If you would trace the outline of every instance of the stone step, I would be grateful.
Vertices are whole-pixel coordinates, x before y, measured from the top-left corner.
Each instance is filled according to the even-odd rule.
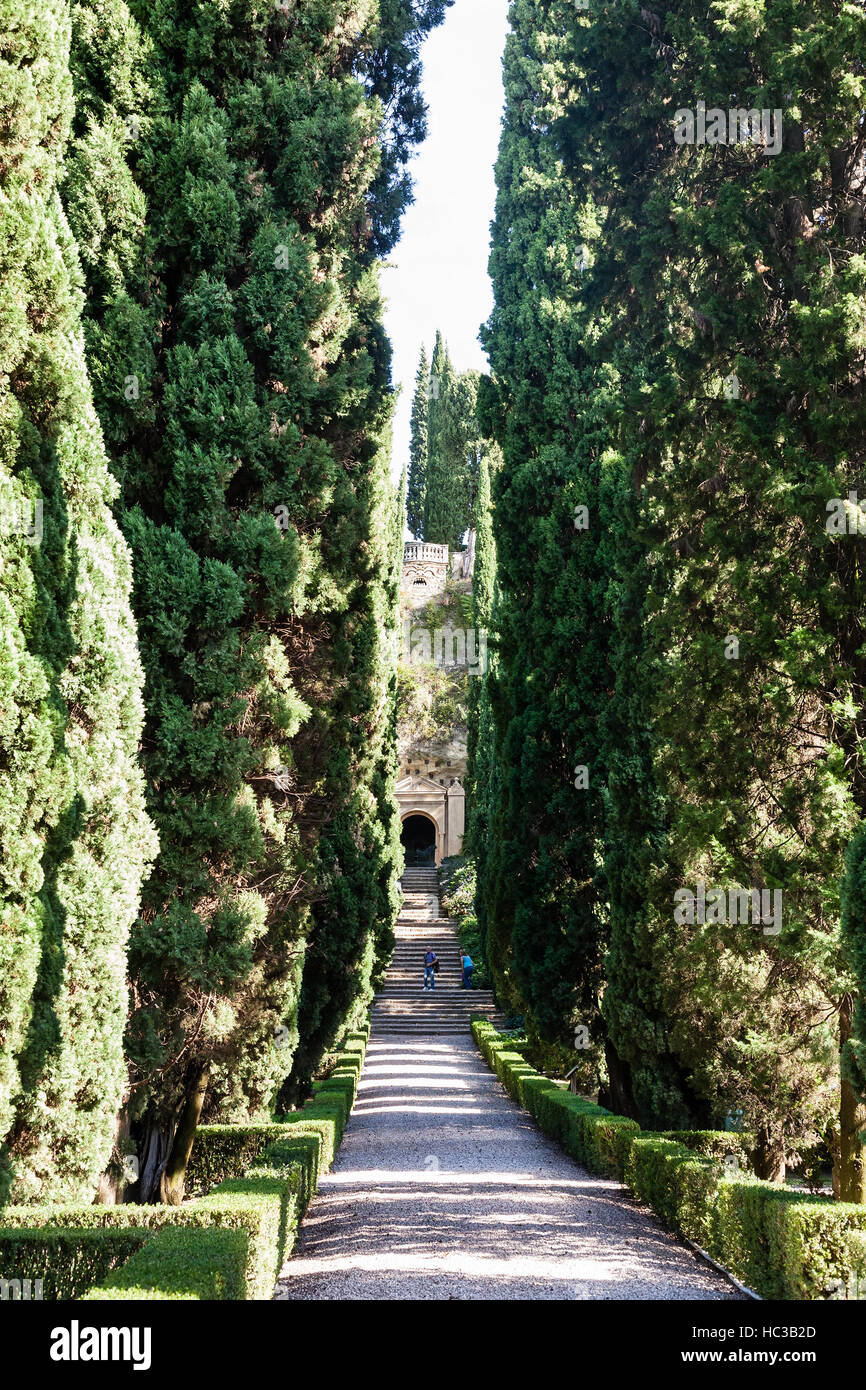
[[[393,970],[394,975],[412,976],[424,968],[423,958],[414,955],[405,961],[389,968],[389,973]],[[438,975],[444,971],[453,973],[461,971],[461,964],[457,955],[452,954],[451,959],[436,952],[439,963]]]
[[[389,978],[403,977],[408,978],[415,975],[424,968],[423,961],[413,958],[404,964],[389,968]],[[461,966],[458,958],[449,959],[437,953],[437,957],[439,961],[439,969],[437,975],[444,973],[461,973]]]
[[[431,1026],[444,1026],[469,1029],[470,1025],[470,1019],[468,1014],[460,1018],[443,1018],[435,1015],[408,1017],[391,1017],[371,1018],[371,1027],[377,1029],[382,1027],[416,1028],[422,1031]],[[502,1015],[496,1013],[484,1014],[485,1020],[502,1026],[504,1021]]]
[[[422,962],[412,961],[397,969],[389,968],[387,979],[395,979],[400,978],[407,982],[420,975],[424,967]],[[440,956],[439,958],[440,964],[439,969],[436,973],[437,979],[445,975],[456,975],[460,976],[462,972],[460,962],[456,959],[449,961]]]
[[[399,1018],[381,1018],[371,1019],[371,1029],[375,1031],[384,1028],[392,1028],[400,1030],[414,1030],[422,1033],[434,1028],[448,1028],[461,1031],[471,1031],[472,1020],[467,1016],[460,1018],[451,1018],[445,1019],[433,1017]],[[494,1014],[484,1016],[484,1021],[495,1024],[500,1029],[503,1025],[502,1019]]]
[[[459,1014],[461,1018],[468,1013],[488,1013],[495,1010],[496,1006],[490,998],[483,1004],[452,1004],[441,999],[426,999],[418,1005],[416,999],[385,999],[379,1004],[371,1005],[370,1014],[376,1017],[403,1017],[409,1019],[418,1013],[439,1013],[443,1016],[455,1017]]]
[[[470,1020],[443,1023],[432,1020],[421,1020],[409,1022],[377,1021],[371,1024],[371,1036],[377,1037],[386,1036],[422,1037],[433,1034],[442,1035],[471,1035],[472,1030]],[[504,1019],[493,1016],[488,1020],[497,1030],[504,1026]]]
[[[392,984],[408,988],[421,987],[425,983],[422,965],[415,965],[400,971],[387,971],[378,988],[383,989]],[[446,984],[453,988],[463,988],[462,972],[459,963],[455,962],[451,965],[444,963],[434,973],[435,987]],[[481,989],[480,982],[477,987]]]
[[[391,985],[400,986],[405,989],[424,986],[423,969],[419,966],[403,972],[387,973],[380,987],[384,989]],[[463,988],[462,972],[456,963],[453,967],[442,966],[434,975],[436,989],[443,985],[453,988]],[[482,988],[479,983],[476,988]]]
[[[478,1003],[489,1004],[493,999],[492,991],[466,990],[457,983],[449,986],[437,984],[433,990],[425,989],[423,985],[397,988],[392,989],[387,985],[375,995],[373,1003],[383,1000],[413,1004],[418,996],[432,993],[438,995],[444,1003],[464,1002],[474,998]]]
[[[443,1009],[433,1005],[422,1009],[390,1009],[386,1008],[371,1010],[371,1020],[414,1022],[434,1018],[440,1021],[465,1021],[472,1015],[480,1015],[488,1018],[497,1012],[494,1005],[457,1009]]]
[[[461,1026],[440,1025],[426,1023],[417,1025],[399,1026],[388,1024],[376,1024],[371,1030],[371,1037],[379,1038],[386,1037],[403,1037],[408,1038],[462,1036],[471,1034],[471,1026],[467,1023]],[[495,1026],[501,1026],[501,1020],[491,1019]]]
[[[396,937],[395,952],[399,952],[401,958],[411,955],[416,958],[419,952],[423,955],[428,945],[436,950],[440,949],[454,953],[459,953],[459,943],[455,937],[449,937],[438,931],[434,932],[420,932],[410,935],[401,934]]]
[[[444,1020],[464,1020],[474,1013],[487,1017],[497,1012],[495,1005],[480,1006],[476,1005],[464,1008],[442,1008],[431,1003],[427,1008],[385,1008],[371,1009],[370,1019],[410,1021],[433,1018]]]
[[[419,970],[403,978],[387,977],[378,993],[391,989],[407,996],[411,995],[425,986]],[[473,992],[465,990],[459,972],[440,971],[435,977],[435,987],[437,991],[441,989],[459,992]]]
[[[492,1005],[494,996],[489,992],[465,990],[458,987],[449,989],[441,989],[437,986],[434,990],[426,990],[420,985],[417,989],[392,992],[386,989],[378,993],[374,998],[372,1007],[384,1002],[414,1007],[421,995],[437,995],[443,1006],[470,1005],[473,999],[479,1005]]]
[[[423,963],[425,951],[414,946],[411,951],[394,958],[396,969],[411,969],[416,968]],[[451,947],[437,947],[434,943],[430,943],[431,947],[443,966],[458,968],[460,953]]]
[[[388,968],[388,978],[393,978],[399,975],[408,978],[414,977],[425,968],[422,958],[414,956],[404,963]],[[461,974],[462,969],[460,960],[456,955],[449,959],[437,953],[439,967],[436,973],[438,977],[444,973]]]
[[[398,973],[404,973],[414,971],[423,968],[425,952],[414,950],[403,957],[397,959],[389,969],[394,969]],[[459,952],[444,948],[438,949],[434,945],[433,950],[437,957],[440,969],[459,970],[461,966]]]
[[[425,943],[437,952],[441,950],[456,956],[460,951],[459,944],[453,937],[449,938],[439,934],[428,933],[419,935],[417,940],[402,941],[398,938],[394,951],[394,960],[415,959],[425,954]]]
[[[479,985],[467,991],[463,984],[461,972],[441,970],[434,975],[435,990],[445,989],[462,993],[474,993],[486,998],[491,993]],[[389,989],[398,989],[401,993],[410,994],[425,987],[420,970],[411,972],[404,977],[399,977],[388,974],[377,991],[377,994]]]
[[[423,968],[423,954],[413,954],[388,969],[401,974],[413,973]],[[439,963],[439,970],[459,971],[461,967],[459,956],[455,953],[451,952],[449,956],[442,954],[436,952]]]
[[[403,902],[395,929],[395,948],[380,990],[374,999],[370,1013],[372,1035],[379,1037],[465,1036],[470,1030],[470,1015],[479,1014],[500,1026],[505,1017],[495,1004],[491,990],[465,990],[462,986],[461,948],[451,920],[442,914],[436,870],[430,869],[408,869],[402,877]],[[435,952],[440,962],[433,991],[423,990],[423,956],[428,947]]]

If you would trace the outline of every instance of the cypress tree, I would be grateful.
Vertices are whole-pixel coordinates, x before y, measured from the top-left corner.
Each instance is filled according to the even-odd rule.
[[[467,704],[466,832],[464,838],[464,853],[474,861],[476,868],[476,897],[475,908],[484,961],[488,965],[487,942],[487,923],[482,888],[486,880],[489,837],[488,808],[494,794],[491,784],[496,772],[487,681],[492,656],[490,630],[492,623],[495,582],[495,543],[493,535],[489,460],[486,451],[480,460],[479,489],[475,513],[476,537],[472,592],[473,621],[476,629],[476,651],[479,647],[481,631],[487,633],[488,668],[469,684]]]
[[[610,1092],[617,1106],[652,1124],[704,1122],[741,1098],[760,1133],[764,1171],[774,1173],[785,1144],[816,1135],[827,1116],[828,1009],[841,980],[833,927],[835,888],[816,872],[822,856],[837,857],[851,822],[853,787],[839,785],[837,757],[815,758],[828,733],[816,697],[827,646],[802,640],[808,593],[823,593],[814,550],[799,571],[789,563],[795,536],[821,516],[816,483],[828,484],[821,450],[850,459],[860,404],[836,412],[815,437],[795,421],[806,350],[824,352],[812,317],[780,307],[780,320],[797,328],[789,366],[765,368],[778,296],[753,293],[767,265],[801,218],[810,180],[835,167],[841,205],[852,167],[839,154],[856,107],[850,71],[839,81],[858,19],[805,19],[800,53],[820,53],[823,75],[850,108],[804,122],[826,132],[798,173],[802,191],[785,203],[792,168],[750,151],[676,150],[673,113],[697,94],[751,94],[752,72],[773,73],[754,100],[776,106],[778,89],[804,91],[776,14],[755,42],[737,5],[715,7],[709,40],[699,7],[685,3],[648,22],[637,4],[591,12],[528,2],[515,5],[506,63],[506,115],[497,173],[499,192],[491,266],[497,303],[486,336],[496,383],[495,419],[506,457],[495,510],[499,583],[498,670],[489,687],[501,788],[489,822],[498,841],[484,874],[489,943],[508,961],[535,1022],[546,1036],[564,1038],[577,1002],[607,1048]],[[719,877],[733,886],[783,887],[791,903],[790,930],[779,939],[729,930],[686,932],[672,920],[673,893],[694,875]],[[723,378],[740,359],[764,366],[761,402],[742,412],[724,399]],[[765,448],[781,427],[791,444],[792,477],[808,452],[819,459],[806,488],[782,487]],[[577,805],[554,795],[556,739],[569,740],[586,787]],[[828,322],[863,291],[856,256],[828,290]],[[741,633],[750,660],[735,667],[724,658],[725,634]],[[563,495],[578,505],[571,554],[564,540]],[[836,604],[827,592],[809,618],[818,633]],[[606,974],[602,1024],[597,1011],[602,955]],[[845,623],[858,606],[856,584],[843,605]],[[832,388],[829,357],[815,374]],[[772,988],[778,978],[797,979],[796,990]]]
[[[840,1133],[859,1137],[866,1128],[866,828],[861,826],[853,837],[847,851],[842,891],[842,936],[854,988],[843,995],[840,1007],[840,1037],[842,1049],[842,1072],[840,1118]],[[835,1188],[839,1199],[861,1203],[866,1201],[866,1165],[861,1145],[854,1142],[839,1146]]]
[[[437,544],[448,544],[445,534],[438,525],[436,514],[439,502],[431,493],[431,481],[438,490],[444,485],[440,460],[444,430],[449,412],[446,407],[446,400],[454,382],[454,375],[446,345],[441,331],[437,331],[431,363],[429,383],[427,427],[427,463],[425,473],[424,508],[421,527],[424,539]],[[431,522],[435,524],[436,535],[429,530]]]
[[[88,331],[103,418],[123,487],[118,513],[135,555],[135,600],[147,677],[147,767],[153,813],[165,846],[147,888],[131,956],[135,1004],[127,1040],[133,1068],[129,1115],[143,1170],[137,1195],[177,1200],[198,1117],[236,1120],[269,1113],[279,1093],[291,1100],[371,993],[371,980],[388,947],[397,896],[398,835],[390,787],[394,766],[388,637],[397,592],[391,552],[392,502],[385,452],[392,394],[374,256],[389,243],[409,194],[404,171],[412,139],[424,131],[416,52],[423,28],[441,18],[442,4],[391,3],[367,17],[353,44],[343,42],[348,5],[334,1],[303,23],[280,6],[253,18],[241,4],[218,12],[165,1],[132,8],[152,84],[145,101],[137,83],[118,83],[118,26],[96,25],[102,44],[78,52],[79,109],[92,109],[67,191],[69,208],[87,221],[87,178],[108,177],[109,133],[133,127],[125,158],[142,215],[134,256],[118,247],[122,230],[109,219],[94,240],[90,271],[95,292],[110,267],[120,270],[92,300]]]
[[[472,612],[475,629],[476,652],[480,649],[481,633],[489,633],[492,611],[495,576],[495,547],[492,524],[489,457],[485,450],[480,459],[478,495],[475,510],[476,531],[474,565],[472,581]],[[484,769],[478,767],[479,751],[479,730],[486,672],[470,682],[467,698],[467,765],[465,786],[467,801],[467,820],[464,848],[467,854],[473,854],[476,837],[475,818],[481,812],[479,790],[486,786],[486,774],[489,769],[486,743],[480,745]],[[477,833],[483,837],[483,830]]]
[[[604,921],[600,857],[603,805],[597,707],[609,677],[605,657],[603,545],[597,507],[587,529],[576,529],[576,508],[595,501],[605,437],[592,416],[578,412],[584,391],[582,356],[575,349],[580,280],[572,252],[580,235],[580,210],[572,205],[549,130],[563,109],[556,60],[568,14],[563,6],[516,0],[505,55],[506,106],[497,170],[498,191],[491,260],[496,307],[482,337],[492,364],[497,401],[493,407],[486,389],[485,415],[495,420],[505,462],[494,484],[494,523],[499,591],[494,622],[496,654],[487,683],[497,771],[495,799],[487,806],[489,851],[481,881],[487,948],[500,994],[513,1006],[524,1000],[532,1024],[546,1038],[568,1043],[582,1024],[594,1040],[600,1036],[599,1000]]]
[[[411,418],[410,454],[406,498],[406,513],[408,529],[416,539],[423,539],[423,530],[428,464],[428,423],[430,371],[425,347],[422,345],[416,379]]]
[[[640,1069],[638,1111],[655,1123],[670,1123],[675,1099],[698,1093],[706,1114],[738,1102],[759,1132],[762,1169],[771,1177],[781,1171],[787,1149],[820,1134],[831,1114],[832,1037],[827,1022],[846,987],[838,946],[838,876],[843,848],[862,798],[856,721],[830,711],[858,707],[861,673],[852,616],[862,608],[855,542],[828,540],[824,526],[827,497],[860,480],[863,394],[849,389],[855,343],[847,313],[863,297],[862,218],[852,215],[861,83],[851,56],[862,42],[863,16],[844,10],[812,15],[782,4],[755,27],[736,4],[715,5],[711,15],[685,2],[643,24],[623,25],[620,11],[572,18],[574,98],[558,134],[578,202],[595,188],[616,187],[594,250],[588,288],[611,331],[594,329],[594,354],[616,373],[617,401],[611,417],[620,456],[641,492],[639,515],[622,500],[612,602],[615,686],[606,720],[610,795],[607,860],[613,935],[604,1008],[617,1049]],[[673,891],[699,878],[733,887],[782,890],[785,926],[778,937],[740,926],[674,926]],[[674,129],[700,99],[712,107],[780,110],[783,138],[769,154],[753,143],[676,144]],[[835,1138],[841,1161],[853,1138],[844,1117]]]
[[[0,802],[4,930],[0,935],[0,1200],[88,1201],[112,1150],[116,1115],[126,1081],[122,1042],[127,1009],[126,946],[143,876],[156,848],[136,759],[142,723],[141,673],[129,600],[131,580],[129,554],[110,513],[115,494],[84,363],[79,257],[58,196],[71,120],[70,11],[62,0],[39,7],[15,2],[6,8],[0,66],[3,113],[0,141],[0,314],[4,327],[0,359],[0,576],[2,693]]]
[[[474,509],[478,486],[479,461],[484,446],[479,434],[477,414],[477,398],[480,376],[477,372],[455,373],[446,344],[439,333],[431,370],[431,393],[428,418],[428,460],[424,506],[424,538],[432,543],[446,544],[454,551],[461,547],[463,535],[474,522]]]

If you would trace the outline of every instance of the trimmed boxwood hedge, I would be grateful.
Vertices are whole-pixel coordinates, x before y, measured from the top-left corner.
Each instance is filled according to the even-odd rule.
[[[328,1168],[333,1160],[354,1102],[364,1059],[368,1032],[355,1029],[347,1038],[331,1073],[322,1081],[313,1083],[313,1095],[301,1111],[291,1113],[270,1124],[252,1125],[209,1125],[198,1128],[187,1172],[186,1192],[190,1195],[202,1195],[224,1179],[242,1176],[264,1149],[275,1142],[286,1143],[286,1125],[292,1126],[292,1141],[297,1140],[297,1156],[307,1172],[306,1190],[308,1197],[315,1189],[315,1179]]]
[[[566,1090],[564,1084],[538,1074],[515,1049],[512,1038],[498,1034],[494,1026],[476,1017],[471,1025],[479,1050],[512,1096],[527,1109],[545,1133],[560,1143],[573,1158],[594,1172],[617,1177],[670,1228],[698,1244],[739,1279],[765,1298],[800,1300],[866,1296],[866,1207],[804,1194],[756,1179],[747,1171],[751,1136],[721,1131],[643,1132],[635,1121],[618,1116]],[[722,1160],[733,1153],[742,1171],[728,1171]]]
[[[249,1262],[249,1240],[243,1229],[212,1227],[203,1230],[169,1226],[161,1231],[106,1280],[84,1296],[84,1301],[129,1300],[242,1300],[248,1297],[246,1275]]]
[[[42,1280],[41,1297],[45,1300],[63,1300],[79,1298],[92,1286],[102,1280],[118,1265],[124,1262],[150,1238],[151,1232],[140,1226],[117,1230],[75,1230],[28,1227],[11,1228],[4,1226],[0,1228],[0,1279],[36,1280]],[[33,1208],[29,1218],[33,1222]]]
[[[151,1205],[16,1207],[0,1213],[0,1278],[43,1278],[44,1298],[133,1299],[269,1299],[282,1266],[294,1247],[298,1224],[320,1176],[332,1163],[352,1106],[367,1036],[360,1030],[351,1035],[332,1073],[304,1108],[268,1125],[202,1126],[197,1133],[188,1174],[193,1199],[178,1207]]]
[[[44,1297],[79,1297],[112,1269],[108,1286],[116,1290],[124,1287],[128,1264],[137,1289],[141,1268],[152,1266],[144,1259],[120,1263],[135,1250],[157,1243],[161,1250],[172,1231],[183,1227],[199,1233],[215,1227],[235,1230],[243,1234],[241,1276],[244,1292],[237,1296],[249,1299],[270,1298],[280,1269],[293,1248],[306,1178],[293,1147],[276,1144],[266,1150],[246,1177],[225,1180],[209,1194],[177,1207],[127,1204],[111,1206],[16,1208],[3,1214],[7,1227],[0,1231],[0,1255],[10,1262],[15,1277],[45,1277]],[[19,1273],[18,1256],[24,1253],[20,1241],[21,1229],[7,1229],[16,1219],[43,1224],[42,1236],[63,1235],[44,1254],[53,1261],[40,1270],[35,1253],[27,1259],[24,1274]],[[90,1251],[91,1278],[80,1270],[85,1254]],[[186,1252],[193,1246],[169,1239],[168,1247]],[[169,1292],[165,1296],[198,1297],[192,1292],[180,1295]],[[146,1296],[159,1298],[158,1289]],[[238,1286],[232,1273],[231,1287]],[[231,1250],[242,1249],[236,1241]]]
[[[186,1176],[185,1191],[188,1196],[204,1195],[225,1179],[242,1175],[269,1144],[284,1136],[283,1126],[278,1123],[259,1125],[217,1125],[199,1126],[196,1134]]]

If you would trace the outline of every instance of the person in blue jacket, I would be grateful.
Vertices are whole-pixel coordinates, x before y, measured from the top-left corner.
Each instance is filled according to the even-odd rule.
[[[424,989],[435,990],[435,967],[438,961],[438,958],[433,950],[428,947],[424,959]]]

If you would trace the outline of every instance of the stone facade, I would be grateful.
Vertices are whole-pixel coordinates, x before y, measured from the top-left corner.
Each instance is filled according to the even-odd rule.
[[[437,545],[414,541],[404,543],[404,555],[401,576],[401,602],[411,608],[421,607],[434,597],[444,592],[449,569],[449,554],[447,545]]]
[[[398,781],[395,789],[402,823],[412,816],[421,816],[431,821],[435,832],[435,864],[439,864],[443,858],[461,853],[465,823],[465,795],[462,785],[455,779],[446,787],[429,778],[410,774]]]
[[[414,816],[424,817],[431,823],[435,836],[435,863],[461,852],[465,820],[465,794],[462,786],[466,770],[466,746],[465,729],[454,729],[448,743],[432,745],[400,741],[400,762],[396,794],[402,823]],[[444,594],[449,576],[464,586],[471,584],[474,555],[474,532],[470,532],[468,549],[450,554],[448,546],[416,541],[405,541],[400,592],[401,613],[411,620],[413,613]]]

